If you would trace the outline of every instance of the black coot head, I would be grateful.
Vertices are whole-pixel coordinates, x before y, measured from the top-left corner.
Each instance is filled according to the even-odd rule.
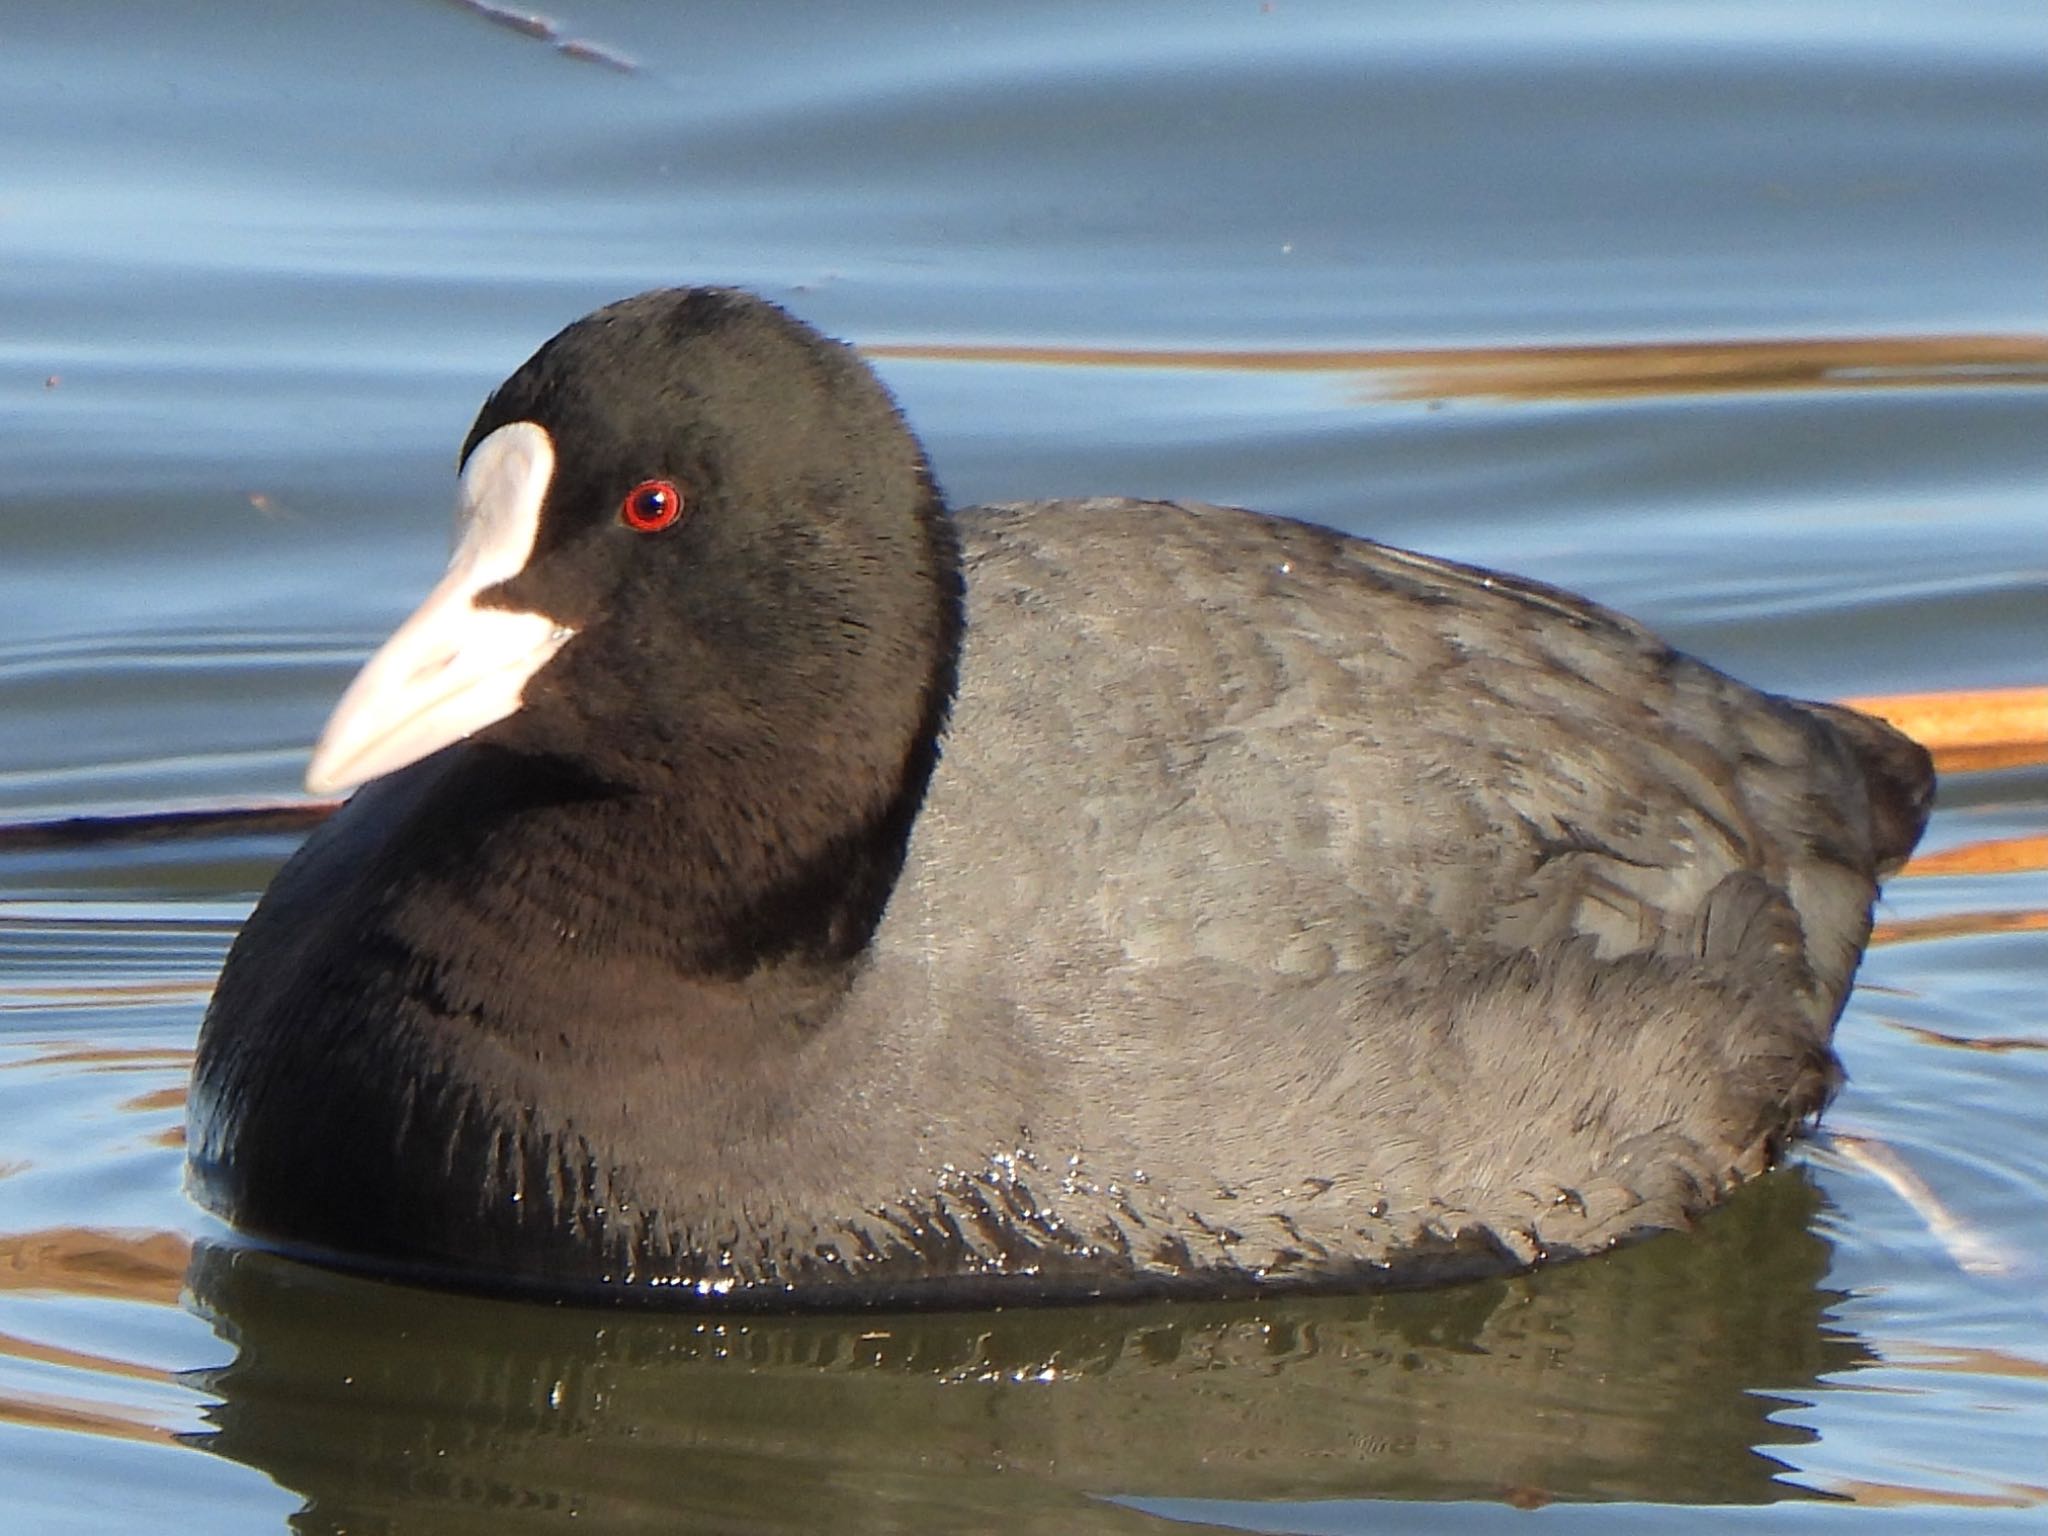
[[[906,754],[949,697],[959,609],[957,558],[925,457],[883,388],[855,355],[760,299],[726,289],[654,291],[607,307],[561,331],[488,399],[464,445],[457,550],[446,579],[355,682],[318,746],[308,781],[317,791],[348,788],[466,737],[568,762],[604,783],[657,791],[689,789],[678,777],[749,765],[822,793],[886,791],[902,778]]]

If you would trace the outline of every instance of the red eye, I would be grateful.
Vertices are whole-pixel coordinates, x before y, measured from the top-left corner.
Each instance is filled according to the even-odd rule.
[[[637,532],[648,533],[658,532],[676,523],[685,511],[684,498],[676,484],[665,480],[647,480],[634,487],[623,499],[619,513],[621,522]]]

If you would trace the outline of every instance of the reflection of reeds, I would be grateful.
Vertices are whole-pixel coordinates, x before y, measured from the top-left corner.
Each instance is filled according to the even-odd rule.
[[[176,1307],[190,1255],[190,1241],[182,1235],[166,1231],[133,1232],[81,1227],[58,1227],[0,1236],[0,1290],[108,1297]]]
[[[1999,1484],[1994,1491],[1981,1492],[1831,1477],[1816,1478],[1815,1485],[1838,1497],[1863,1506],[1897,1508],[2009,1509],[2037,1507],[2048,1503],[2048,1486],[2013,1483]]]
[[[1934,755],[1937,768],[1943,772],[1978,771],[2048,763],[2048,688],[2009,688],[1850,698],[1840,702],[1882,719],[1926,746]]]
[[[0,1062],[0,1071],[55,1066],[78,1066],[90,1071],[152,1071],[164,1069],[189,1070],[195,1053],[192,1047],[139,1047],[46,1045],[16,1060]]]
[[[209,980],[155,980],[127,983],[47,984],[33,983],[0,987],[0,1011],[23,1009],[41,1011],[63,1008],[144,1005],[205,998],[212,991],[213,981]]]
[[[2019,1052],[2048,1052],[2048,1037],[2038,1038],[2010,1035],[1966,1036],[1887,1020],[1897,1031],[1918,1043],[1940,1049],[1967,1051],[1989,1054],[2005,1054]]]
[[[30,1385],[16,1384],[0,1394],[0,1423],[126,1440],[172,1443],[176,1434],[149,1405],[117,1401],[96,1385],[89,1396],[61,1393]],[[175,1258],[169,1289],[157,1284],[140,1293],[97,1286],[81,1290],[31,1264],[31,1279],[19,1280],[18,1248],[51,1239],[88,1238],[96,1246],[125,1240],[118,1234],[57,1231],[0,1240],[0,1286],[106,1296],[175,1307],[189,1250],[182,1240],[166,1233],[152,1233],[126,1239],[163,1250],[152,1256],[150,1268]],[[165,1369],[107,1355],[73,1349],[8,1333],[0,1333],[0,1359],[19,1360],[96,1380],[111,1378],[168,1387],[177,1384],[174,1375]],[[38,1283],[55,1277],[56,1284]]]
[[[1874,927],[1870,942],[1874,946],[1952,938],[1986,937],[2014,933],[2048,932],[2048,910],[1987,910],[1881,922]]]
[[[88,1401],[50,1394],[25,1392],[0,1396],[0,1423],[109,1438],[173,1445],[179,1440],[174,1430],[153,1423],[147,1409],[124,1408],[101,1401]],[[6,1354],[12,1341],[0,1335],[0,1354]]]
[[[110,1356],[81,1351],[0,1332],[0,1356],[89,1371],[96,1374],[156,1382],[168,1382],[171,1376],[165,1371]]]
[[[2048,834],[1978,841],[1914,857],[1900,872],[1900,876],[1933,876],[2048,872]]]
[[[2010,1350],[1986,1347],[1913,1343],[1902,1340],[1887,1340],[1885,1358],[1888,1365],[1913,1371],[1947,1372],[2029,1381],[2048,1381],[2048,1359],[2019,1354]]]
[[[873,358],[1019,365],[1353,375],[1363,398],[1424,399],[1452,397],[1545,400],[1758,391],[2031,384],[2048,384],[2048,336],[2006,334],[1748,340],[1495,348],[1264,350],[1135,348],[1009,344],[877,344],[861,349]]]

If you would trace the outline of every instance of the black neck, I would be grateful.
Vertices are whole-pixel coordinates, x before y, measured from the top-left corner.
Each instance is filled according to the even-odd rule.
[[[904,723],[893,734],[854,714],[794,741],[685,722],[654,773],[621,762],[611,771],[480,742],[458,747],[419,769],[416,784],[405,788],[409,879],[422,880],[443,898],[475,901],[508,938],[595,957],[621,949],[695,976],[737,978],[783,962],[827,967],[849,962],[868,945],[894,887],[934,768],[956,681],[963,615],[954,531],[941,512],[933,521],[934,593],[940,609],[926,676],[898,684],[918,691],[913,709],[890,712]]]

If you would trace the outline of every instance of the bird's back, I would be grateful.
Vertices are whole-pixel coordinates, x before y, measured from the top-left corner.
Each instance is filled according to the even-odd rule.
[[[1175,1266],[1214,1263],[1305,1273],[1362,1253],[1398,1262],[1480,1228],[1478,1267],[1676,1222],[1768,1159],[1835,1081],[1828,1038],[1867,933],[1875,880],[1917,837],[1931,781],[1922,752],[1876,723],[1758,693],[1669,648],[1635,623],[1555,590],[1298,525],[1218,508],[1093,501],[978,510],[963,516],[970,620],[959,701],[860,1007],[924,1016],[933,1065],[961,1060],[948,1017],[974,1018],[989,1081],[956,1085],[952,1160],[969,1167],[1000,1124],[1065,1197],[1032,1190],[1048,1213]]]

